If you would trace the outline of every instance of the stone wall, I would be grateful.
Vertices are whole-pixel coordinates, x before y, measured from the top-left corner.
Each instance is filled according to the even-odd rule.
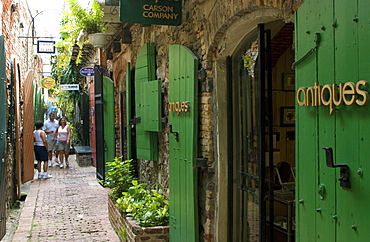
[[[183,5],[183,24],[179,26],[146,26],[135,24],[130,28],[132,36],[132,44],[122,44],[122,53],[116,53],[112,62],[112,69],[116,76],[116,92],[119,93],[125,89],[125,84],[120,83],[125,71],[125,63],[130,62],[133,68],[135,66],[136,56],[141,46],[145,43],[152,42],[156,43],[156,57],[157,79],[162,80],[163,108],[163,131],[159,133],[159,161],[139,161],[139,175],[142,180],[150,185],[156,184],[165,191],[165,195],[169,196],[169,175],[168,138],[169,128],[165,125],[168,121],[168,51],[169,45],[176,44],[183,45],[189,48],[199,59],[199,136],[198,157],[205,161],[205,166],[199,170],[199,201],[200,223],[200,241],[218,241],[215,234],[216,224],[217,202],[216,193],[218,188],[217,173],[216,146],[215,139],[217,135],[214,128],[216,124],[215,117],[217,113],[215,109],[215,89],[216,77],[215,62],[226,47],[226,42],[234,37],[226,34],[228,29],[249,13],[259,10],[262,15],[264,10],[275,9],[279,16],[275,16],[288,22],[293,20],[293,13],[304,0],[248,0],[244,1],[232,0],[219,1],[215,0],[184,0]]]

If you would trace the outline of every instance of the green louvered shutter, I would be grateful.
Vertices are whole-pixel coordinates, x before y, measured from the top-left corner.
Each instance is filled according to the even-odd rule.
[[[155,79],[155,49],[153,43],[148,43],[141,48],[138,55],[135,71],[135,107],[136,115],[135,113],[136,121],[136,136],[137,158],[147,160],[158,160],[158,134],[157,132],[161,130],[161,95],[160,88],[161,82]]]
[[[196,161],[197,155],[198,105],[197,86],[198,88],[197,73],[198,61],[195,55],[184,46],[176,45],[169,46],[169,119],[171,132],[169,141],[170,145],[169,164],[170,162],[170,241],[182,242],[198,241],[198,202],[197,179],[197,170]]]

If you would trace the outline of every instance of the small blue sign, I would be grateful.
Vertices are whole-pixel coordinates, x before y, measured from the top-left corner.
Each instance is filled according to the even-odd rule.
[[[89,76],[94,76],[94,68],[92,67],[83,67],[85,68],[81,68],[80,71],[79,71],[82,76],[91,77]]]

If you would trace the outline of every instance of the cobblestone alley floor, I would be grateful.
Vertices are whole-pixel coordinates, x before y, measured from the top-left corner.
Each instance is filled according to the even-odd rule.
[[[87,241],[91,242],[95,241],[99,242],[108,241],[118,242],[119,240],[111,226],[108,217],[108,189],[101,186],[96,179],[95,167],[91,166],[85,167],[79,167],[75,160],[75,155],[70,155],[70,168],[61,169],[57,166],[49,167],[49,173],[54,177],[50,179],[37,179],[37,172],[35,169],[35,179],[30,183],[29,192],[25,201],[21,206],[18,222],[18,226],[13,235],[7,236],[8,241],[19,241],[23,242],[44,241],[74,241],[78,242]]]

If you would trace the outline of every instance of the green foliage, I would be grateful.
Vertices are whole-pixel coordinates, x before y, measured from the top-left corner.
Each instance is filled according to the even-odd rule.
[[[74,124],[70,123],[68,125],[70,126],[71,130],[71,143],[74,147],[75,146],[81,145],[82,135],[79,128],[77,128]],[[77,122],[76,124],[78,124]]]
[[[105,32],[107,27],[107,23],[103,23],[102,20],[104,13],[99,3],[95,0],[91,3],[91,8],[87,9],[82,8],[82,7],[78,2],[78,0],[66,0],[69,6],[70,12],[64,12],[63,23],[61,30],[61,34],[62,38],[68,38],[71,36],[77,37],[82,30],[85,34],[100,33]]]
[[[122,160],[122,157],[115,157],[112,162],[107,162],[108,167],[108,171],[106,175],[105,185],[112,189],[110,193],[113,199],[117,199],[117,198],[121,197],[123,192],[128,191],[132,183],[135,178],[134,174],[135,172],[135,168],[133,160]]]
[[[123,210],[128,216],[132,216],[139,226],[145,227],[167,225],[169,224],[169,211],[168,213],[169,205],[168,200],[166,200],[160,189],[156,189],[148,190],[144,188],[148,185],[141,183],[133,179],[132,185],[127,192],[123,192],[121,198],[117,199],[117,206]]]

